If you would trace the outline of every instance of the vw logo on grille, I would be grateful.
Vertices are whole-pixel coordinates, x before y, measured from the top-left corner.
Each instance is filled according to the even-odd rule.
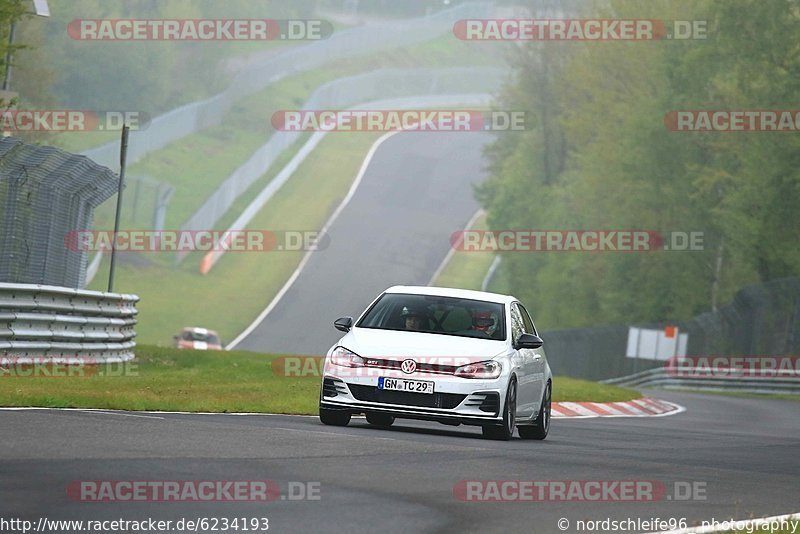
[[[415,361],[411,359],[405,359],[401,364],[401,369],[404,373],[409,374],[415,372],[417,365]]]

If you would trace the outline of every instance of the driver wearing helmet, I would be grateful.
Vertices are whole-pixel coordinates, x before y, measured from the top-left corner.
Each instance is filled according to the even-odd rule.
[[[491,311],[477,310],[472,310],[472,330],[483,333],[488,337],[491,337],[496,328],[496,320]]]
[[[404,321],[404,328],[407,330],[411,330],[418,331],[423,330],[427,322],[427,313],[422,309],[411,307],[404,307],[401,313],[401,316]]]

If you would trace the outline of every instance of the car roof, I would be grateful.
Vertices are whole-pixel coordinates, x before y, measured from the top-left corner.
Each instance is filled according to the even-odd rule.
[[[425,295],[451,297],[507,304],[519,300],[512,296],[480,291],[451,288],[423,286],[392,286],[385,291],[385,293],[393,293]]]
[[[211,334],[214,335],[218,335],[214,330],[198,327],[184,327],[183,331],[190,331],[197,334],[207,335]]]

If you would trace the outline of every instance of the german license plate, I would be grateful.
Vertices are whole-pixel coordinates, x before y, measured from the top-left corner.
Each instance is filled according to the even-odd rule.
[[[432,381],[412,380],[408,379],[384,377],[379,377],[378,382],[378,389],[411,392],[415,393],[432,394],[434,393],[434,382]]]

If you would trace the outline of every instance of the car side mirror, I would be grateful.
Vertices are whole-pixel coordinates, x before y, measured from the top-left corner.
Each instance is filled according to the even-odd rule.
[[[334,325],[336,329],[345,332],[349,332],[352,327],[353,323],[353,318],[349,316],[345,316],[338,319],[334,321]]]
[[[534,334],[524,333],[521,334],[516,343],[514,348],[519,349],[536,349],[542,347],[543,341],[540,337]]]

